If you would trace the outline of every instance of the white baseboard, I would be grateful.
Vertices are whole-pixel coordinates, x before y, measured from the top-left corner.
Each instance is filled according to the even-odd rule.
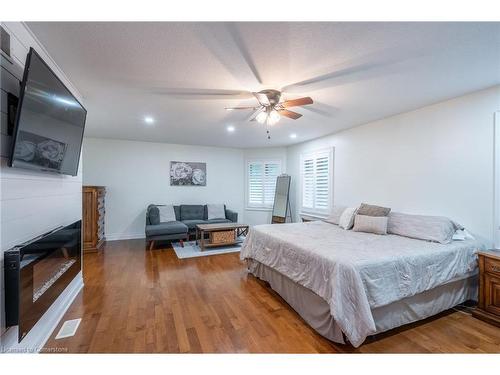
[[[42,349],[56,327],[77,295],[83,287],[83,279],[81,271],[71,282],[31,330],[19,344],[18,341],[18,326],[9,328],[0,338],[0,353],[4,352],[17,353],[37,353]]]
[[[106,241],[126,240],[133,239],[141,239],[145,238],[145,234],[143,232],[141,233],[128,233],[130,234],[125,233],[107,234],[105,235]]]

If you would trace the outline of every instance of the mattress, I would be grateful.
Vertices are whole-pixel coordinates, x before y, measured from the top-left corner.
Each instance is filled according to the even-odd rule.
[[[485,249],[485,245],[475,240],[455,241],[446,245],[391,235],[384,236],[344,230],[333,224],[318,221],[314,222],[256,226],[251,229],[242,246],[240,257],[244,260],[255,260],[278,272],[298,284],[310,290],[323,299],[328,305],[332,316],[340,329],[354,346],[358,346],[369,336],[378,332],[373,315],[374,310],[451,282],[468,278],[477,272],[476,253],[478,249]]]

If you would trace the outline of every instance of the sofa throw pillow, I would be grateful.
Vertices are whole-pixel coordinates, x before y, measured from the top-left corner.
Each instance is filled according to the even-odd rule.
[[[365,216],[370,216],[379,217],[388,216],[391,210],[391,208],[384,207],[362,203],[358,210],[357,214]]]
[[[348,230],[352,228],[354,223],[354,217],[356,214],[357,208],[346,208],[341,215],[339,221],[339,226],[343,229]]]
[[[388,217],[388,233],[417,239],[424,240],[446,244],[451,242],[454,234],[459,229],[463,229],[462,226],[445,217],[435,216],[412,215],[401,213],[391,213]]]
[[[151,204],[148,208],[149,223],[152,225],[158,225],[160,222],[160,218],[158,206],[152,205]]]
[[[207,206],[208,220],[215,219],[224,219],[226,218],[225,211],[225,205],[223,204],[207,204]]]
[[[323,221],[325,221],[329,223],[338,225],[342,214],[345,210],[348,207],[344,206],[333,206],[333,208],[330,215]]]
[[[358,232],[375,233],[373,234],[386,235],[387,233],[388,216],[371,216],[361,215],[357,214],[355,217],[353,231]]]
[[[163,206],[158,206],[160,219],[160,222],[167,222],[176,221],[175,213],[173,205],[161,205]]]

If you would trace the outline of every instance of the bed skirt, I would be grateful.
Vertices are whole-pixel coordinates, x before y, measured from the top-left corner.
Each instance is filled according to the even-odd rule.
[[[376,334],[430,317],[469,300],[477,301],[478,291],[478,279],[477,272],[462,279],[453,281],[424,292],[372,310],[376,328]],[[312,291],[297,283],[275,270],[255,260],[247,259],[248,271],[258,278],[268,282],[273,290],[277,292],[309,325],[322,336],[334,342],[343,344],[345,343],[343,334],[330,312],[328,303]]]

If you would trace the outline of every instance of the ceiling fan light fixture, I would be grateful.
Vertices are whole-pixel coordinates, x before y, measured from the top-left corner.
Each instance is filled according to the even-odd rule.
[[[261,124],[265,123],[268,117],[266,112],[264,111],[262,112],[261,112],[256,116],[256,120]]]
[[[269,125],[273,125],[277,123],[280,119],[280,114],[274,109],[270,111],[268,118],[268,123]]]

